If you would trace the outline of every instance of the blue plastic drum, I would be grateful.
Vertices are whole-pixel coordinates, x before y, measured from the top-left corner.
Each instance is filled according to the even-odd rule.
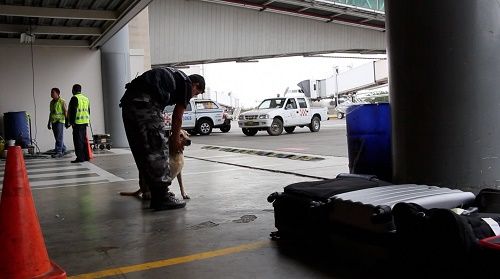
[[[346,112],[346,121],[348,148],[349,166],[350,173],[375,175],[382,180],[392,181],[391,132],[391,118],[390,107],[388,103],[381,104],[367,104],[353,105],[348,108]]]
[[[4,117],[3,119],[4,123],[5,139],[8,140],[12,139],[16,141],[16,145],[20,145],[23,149],[30,145],[30,132],[28,116],[24,110],[19,112],[10,112],[4,113]]]

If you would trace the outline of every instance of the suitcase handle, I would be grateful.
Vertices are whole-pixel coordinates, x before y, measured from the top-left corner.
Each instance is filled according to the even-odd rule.
[[[369,180],[378,180],[377,176],[375,175],[369,175],[357,174],[343,173],[339,173],[336,178],[359,178]]]
[[[280,194],[277,192],[273,192],[275,193],[271,193],[267,198],[267,201],[270,203],[272,203],[278,198]]]
[[[392,220],[392,212],[391,207],[384,205],[380,205],[382,206],[376,206],[374,212],[371,217],[372,222],[376,224],[380,224],[384,223],[389,222]]]

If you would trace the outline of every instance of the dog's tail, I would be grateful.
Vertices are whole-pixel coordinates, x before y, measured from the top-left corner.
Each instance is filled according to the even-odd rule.
[[[119,192],[120,195],[125,196],[140,196],[141,192],[140,188],[139,190],[132,192]]]

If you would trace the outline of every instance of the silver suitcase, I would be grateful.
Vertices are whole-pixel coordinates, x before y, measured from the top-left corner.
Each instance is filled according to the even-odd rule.
[[[329,219],[334,228],[340,225],[369,232],[381,233],[394,232],[395,228],[392,215],[392,209],[395,204],[402,202],[418,204],[425,208],[447,208],[466,207],[474,202],[475,196],[473,193],[459,190],[432,186],[412,184],[384,186],[366,189],[338,194],[332,197],[330,202]]]

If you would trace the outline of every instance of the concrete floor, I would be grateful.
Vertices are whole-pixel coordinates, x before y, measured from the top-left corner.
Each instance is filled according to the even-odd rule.
[[[75,166],[69,162],[72,158],[40,160],[26,160],[34,198],[50,258],[64,269],[71,278],[292,278],[348,278],[360,275],[360,270],[346,269],[339,261],[331,261],[298,252],[284,252],[268,236],[274,229],[273,206],[266,201],[268,195],[292,183],[311,180],[315,177],[329,178],[348,171],[346,157],[324,157],[316,161],[302,161],[206,149],[196,144],[185,151],[186,159],[183,177],[186,189],[191,198],[184,209],[156,212],[150,210],[147,203],[135,198],[120,196],[117,192],[135,190],[137,186],[137,172],[130,151],[114,149],[96,155],[92,162]],[[177,181],[170,188],[180,197]],[[3,174],[4,161],[0,161],[0,168]]]

